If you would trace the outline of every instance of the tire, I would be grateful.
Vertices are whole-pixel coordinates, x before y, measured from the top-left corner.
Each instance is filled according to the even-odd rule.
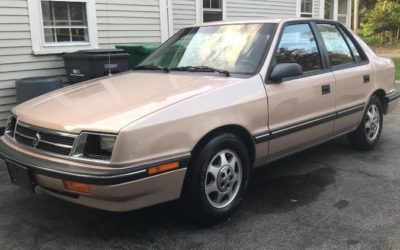
[[[356,130],[348,135],[348,138],[353,147],[357,149],[362,151],[371,150],[377,145],[381,134],[383,123],[383,109],[382,104],[379,98],[375,95],[371,97],[371,98],[364,113],[362,120],[360,124]]]
[[[229,218],[239,205],[246,191],[250,175],[250,164],[248,152],[241,140],[234,135],[229,133],[224,133],[208,140],[193,152],[192,160],[187,173],[182,193],[182,198],[183,208],[189,218],[203,225],[211,225],[225,220]],[[223,162],[223,157],[227,160]],[[236,164],[233,163],[236,158]]]

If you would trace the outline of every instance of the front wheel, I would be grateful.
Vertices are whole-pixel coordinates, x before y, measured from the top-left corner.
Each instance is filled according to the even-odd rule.
[[[383,121],[383,110],[381,102],[377,96],[372,96],[368,104],[366,109],[361,123],[358,128],[354,132],[350,133],[348,137],[351,144],[356,148],[362,150],[370,150],[374,148],[377,144],[379,140],[382,129]]]
[[[217,136],[204,143],[194,154],[186,176],[182,197],[184,209],[191,218],[203,224],[213,224],[226,219],[231,215],[238,206],[243,197],[246,190],[250,171],[250,165],[248,153],[243,143],[233,134],[226,133]]]

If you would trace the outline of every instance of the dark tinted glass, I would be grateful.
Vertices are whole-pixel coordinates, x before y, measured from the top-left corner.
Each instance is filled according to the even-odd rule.
[[[320,31],[327,49],[330,61],[332,66],[353,62],[354,60],[351,53],[349,48],[346,43],[343,37],[335,25],[329,24],[317,24],[318,28]]]
[[[220,21],[223,19],[222,12],[223,11],[204,11],[203,14],[203,22],[207,22]]]
[[[309,25],[307,24],[296,24],[285,27],[282,36],[280,43],[278,48],[276,57],[277,63],[297,63],[301,65],[304,72],[316,70],[321,69],[321,63],[320,54],[313,34]]]
[[[210,8],[211,4],[211,0],[203,0],[203,8]]]
[[[301,3],[301,12],[305,12],[310,13],[312,12],[312,0],[302,0]]]
[[[220,9],[221,7],[221,0],[211,0],[211,8],[213,8]]]
[[[85,3],[81,3],[77,2],[75,3],[69,3],[70,19],[71,25],[87,25],[86,22],[87,18],[86,17],[86,12]]]

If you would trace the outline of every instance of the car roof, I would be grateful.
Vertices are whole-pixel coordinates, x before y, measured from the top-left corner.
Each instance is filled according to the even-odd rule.
[[[280,23],[284,22],[301,21],[317,21],[332,22],[336,22],[332,20],[321,19],[309,18],[287,18],[285,19],[258,19],[250,20],[230,21],[225,21],[209,22],[187,26],[190,27],[197,27],[212,26],[221,25],[240,24],[261,23]]]

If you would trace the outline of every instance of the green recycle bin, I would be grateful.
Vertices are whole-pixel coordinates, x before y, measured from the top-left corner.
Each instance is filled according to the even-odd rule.
[[[158,48],[159,48],[161,44],[159,43],[136,43],[132,44],[118,45],[114,46],[118,49],[122,49],[130,54],[129,61],[128,65],[129,69],[132,69],[140,63]]]

